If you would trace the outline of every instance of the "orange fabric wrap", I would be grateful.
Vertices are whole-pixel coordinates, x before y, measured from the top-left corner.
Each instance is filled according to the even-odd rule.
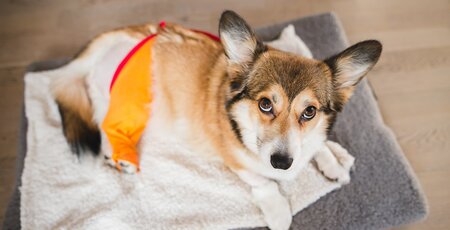
[[[109,109],[102,125],[103,132],[105,132],[113,150],[112,158],[116,163],[117,166],[120,170],[119,159],[134,164],[137,168],[139,165],[139,157],[137,149],[137,144],[145,128],[150,115],[150,104],[152,101],[152,95],[151,48],[155,39],[151,38],[140,44],[133,49],[124,60],[119,67],[119,72],[115,74],[111,88]]]
[[[110,102],[108,111],[101,127],[105,133],[112,147],[113,152],[112,158],[116,163],[116,167],[120,170],[120,164],[117,163],[121,160],[134,164],[139,169],[139,155],[137,149],[137,145],[149,119],[150,113],[150,104],[152,101],[152,81],[151,60],[152,56],[151,51],[153,43],[157,34],[153,34],[143,40],[133,48],[119,65],[113,77],[110,87]],[[205,32],[193,30],[203,34],[216,41],[221,41],[217,36]],[[160,27],[165,27],[165,23],[161,22]]]

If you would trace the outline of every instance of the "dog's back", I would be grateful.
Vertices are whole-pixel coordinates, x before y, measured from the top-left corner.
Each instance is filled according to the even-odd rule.
[[[190,141],[195,141],[201,147],[205,147],[205,152],[211,152],[211,146],[205,146],[204,138],[215,139],[214,134],[220,127],[220,114],[224,114],[225,93],[217,91],[226,91],[227,86],[225,70],[226,60],[224,59],[222,44],[204,34],[196,32],[174,25],[167,25],[163,28],[150,24],[145,26],[135,27],[130,27],[105,33],[94,39],[81,54],[66,66],[58,70],[62,77],[53,83],[53,91],[61,113],[65,136],[72,148],[77,154],[88,148],[97,154],[100,150],[106,154],[111,152],[110,146],[104,133],[99,130],[108,110],[110,96],[109,87],[115,71],[122,59],[140,40],[153,33],[158,33],[152,49],[152,62],[150,66],[152,73],[154,99],[151,105],[151,116],[148,131],[157,135],[170,135]]]

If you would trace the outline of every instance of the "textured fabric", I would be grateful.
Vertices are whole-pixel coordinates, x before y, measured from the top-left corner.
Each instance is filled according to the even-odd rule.
[[[28,122],[25,116],[25,109],[23,108],[20,115],[21,119],[19,130],[19,136],[17,157],[16,164],[16,172],[15,187],[6,211],[5,214],[5,219],[3,225],[3,230],[10,230],[21,229],[20,218],[20,203],[21,199],[20,194],[20,189],[22,182],[22,176],[24,164],[24,160],[26,156],[27,148],[27,143],[26,136],[28,128]],[[38,62],[31,65],[27,68],[27,72],[43,70],[56,68],[62,66],[70,60],[69,58],[64,59],[42,62]]]
[[[395,136],[383,123],[376,103],[366,81],[363,81],[339,118],[333,130],[333,138],[339,142],[348,149],[350,153],[356,157],[356,166],[355,171],[352,175],[352,182],[341,189],[324,197],[295,216],[291,229],[382,229],[419,220],[425,216],[427,211],[425,202],[416,179],[395,140]],[[264,28],[256,31],[264,40],[270,40],[276,36],[284,25],[291,23],[295,26],[296,31],[310,48],[316,58],[324,58],[340,51],[348,45],[347,41],[336,17],[332,14],[322,14]],[[21,197],[16,189],[6,215],[4,229],[20,229],[19,205]],[[18,174],[16,186],[20,186],[23,161],[26,149],[26,140],[22,134],[18,157]],[[58,67],[62,63],[53,61],[33,65],[31,70],[46,69]],[[22,133],[26,133],[26,126],[22,126]],[[24,118],[22,124],[27,124]]]

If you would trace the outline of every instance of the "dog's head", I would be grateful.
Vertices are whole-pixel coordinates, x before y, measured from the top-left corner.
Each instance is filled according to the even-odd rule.
[[[228,74],[230,78],[230,92],[226,107],[232,127],[240,141],[252,152],[259,156],[263,164],[278,170],[286,170],[306,162],[323,144],[338,112],[342,110],[343,106],[349,99],[357,84],[363,77],[376,63],[381,53],[382,47],[378,41],[364,41],[350,47],[342,52],[323,61],[309,59],[284,52],[266,46],[256,38],[255,34],[245,21],[235,13],[231,11],[227,11],[222,14],[219,27],[219,33],[228,61]]]

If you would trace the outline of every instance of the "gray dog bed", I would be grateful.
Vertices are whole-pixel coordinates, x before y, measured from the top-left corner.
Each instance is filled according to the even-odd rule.
[[[329,194],[296,215],[293,220],[292,229],[383,229],[416,221],[425,217],[427,212],[425,200],[419,185],[392,132],[383,123],[377,104],[367,81],[363,80],[358,87],[354,95],[343,111],[338,117],[330,138],[338,142],[347,149],[356,159],[355,170],[352,174],[352,180],[350,184]],[[321,14],[263,28],[257,30],[257,34],[264,40],[273,40],[287,24],[293,24],[297,32],[312,51],[315,58],[322,59],[334,54],[346,48],[348,43],[338,20],[334,14]],[[5,216],[4,229],[20,229],[20,189],[23,164],[26,153],[26,143],[27,121],[22,113],[22,118],[17,167],[16,187]],[[67,60],[59,60],[36,63],[30,66],[28,70],[33,71],[55,68],[62,65]]]

